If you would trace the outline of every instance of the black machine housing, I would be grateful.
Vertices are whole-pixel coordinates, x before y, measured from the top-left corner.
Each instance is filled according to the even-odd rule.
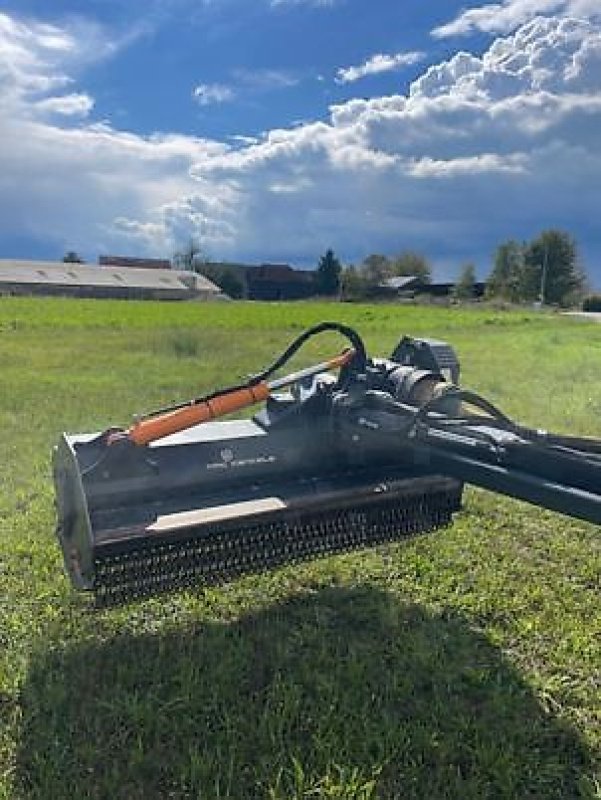
[[[76,587],[93,591],[99,604],[109,604],[197,583],[208,583],[298,560],[396,540],[450,524],[460,507],[464,480],[601,524],[601,459],[597,453],[578,453],[568,447],[550,447],[541,433],[499,423],[499,419],[461,415],[460,392],[446,391],[459,384],[459,362],[452,348],[444,342],[403,337],[389,359],[369,359],[360,371],[344,370],[338,379],[326,372],[294,384],[289,392],[270,396],[263,409],[251,419],[207,422],[141,447],[124,440],[108,446],[106,435],[63,435],[53,455],[58,515],[58,533],[68,573]]]
[[[458,379],[459,364],[450,347],[441,344],[403,338],[395,352],[401,360],[377,360],[369,365],[368,372],[342,392],[335,378],[327,372],[293,386],[291,392],[270,397],[265,406],[253,419],[207,422],[142,448],[125,441],[109,447],[100,435],[63,435],[54,453],[54,473],[58,511],[58,532],[67,569],[76,587],[94,590],[99,601],[112,602],[200,581],[211,582],[254,569],[397,538],[446,525],[460,505],[462,481],[432,472],[428,465],[416,463],[410,450],[392,449],[387,436],[365,428],[363,397],[368,388],[407,399],[421,382],[432,378],[431,366],[450,369]]]

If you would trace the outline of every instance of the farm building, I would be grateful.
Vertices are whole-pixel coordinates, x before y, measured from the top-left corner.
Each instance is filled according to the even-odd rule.
[[[214,299],[223,298],[221,290],[202,275],[169,269],[120,267],[106,264],[102,266],[57,262],[0,260],[0,295],[52,295],[94,298],[171,300]]]
[[[316,292],[315,274],[309,271],[297,270],[285,264],[263,264],[248,270],[246,275],[249,297],[258,300],[289,300],[302,299],[314,296]]]
[[[448,298],[452,296],[456,285],[451,282],[427,282],[418,276],[396,276],[385,279],[372,290],[371,295],[375,297],[392,299],[397,298],[411,298],[418,295],[436,298]],[[476,282],[474,286],[473,295],[475,299],[482,298],[485,292],[486,286],[485,282]]]
[[[296,300],[312,297],[317,294],[315,271],[296,269],[287,264],[268,264],[254,265],[238,263],[218,262],[209,262],[205,265],[206,273],[218,282],[226,275],[232,276],[240,285],[242,296],[251,300]]]
[[[434,282],[424,285],[420,292],[435,298],[443,298],[452,296],[453,292],[455,288],[455,284],[451,282],[443,283],[445,282]],[[486,289],[486,282],[475,282],[473,288],[473,296],[476,300],[484,296]]]
[[[397,276],[386,278],[374,288],[373,294],[383,298],[408,297],[413,297],[415,294],[423,289],[424,283],[420,277],[409,275],[411,276]]]

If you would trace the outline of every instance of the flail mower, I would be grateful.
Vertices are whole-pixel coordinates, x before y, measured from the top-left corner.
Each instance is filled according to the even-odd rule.
[[[213,583],[295,561],[393,541],[446,526],[460,508],[464,482],[601,525],[601,440],[557,435],[520,426],[479,395],[459,387],[460,365],[450,345],[433,339],[403,337],[389,358],[370,358],[358,333],[342,324],[324,322],[306,331],[268,368],[240,384],[136,419],[128,429],[111,428],[99,434],[63,434],[54,451],[53,466],[57,505],[58,534],[68,574],[76,588],[93,591],[98,604],[108,605],[196,584]],[[333,330],[347,339],[350,346],[332,359],[277,379],[273,377],[309,338]],[[256,404],[263,405],[252,419],[216,420]]]

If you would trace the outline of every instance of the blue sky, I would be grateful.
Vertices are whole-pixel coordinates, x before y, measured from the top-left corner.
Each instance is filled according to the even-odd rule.
[[[457,12],[459,3],[448,0],[435,3],[436,13],[417,0],[399,3],[382,0],[333,2],[321,4],[303,1],[273,4],[268,0],[158,0],[151,2],[107,0],[88,0],[82,13],[82,2],[55,0],[49,16],[47,0],[19,0],[11,9],[17,18],[44,21],[66,26],[77,17],[103,25],[107,36],[126,41],[113,57],[90,63],[81,75],[81,84],[95,98],[95,116],[139,133],[174,130],[192,135],[224,138],[241,135],[257,135],[271,128],[327,117],[328,107],[362,94],[369,96],[391,94],[406,86],[421,71],[421,63],[367,77],[358,91],[355,85],[334,82],[338,68],[364,62],[375,53],[392,54],[405,51],[428,51],[427,60],[442,60],[452,48],[432,40],[428,31]],[[229,87],[235,94],[235,100],[213,102],[204,107],[194,102],[193,89],[200,85]]]
[[[60,258],[66,249],[74,249],[93,261],[101,251],[168,256],[190,236],[197,237],[210,258],[285,261],[310,267],[326,247],[334,247],[344,261],[355,262],[372,252],[394,253],[407,248],[423,251],[433,262],[437,276],[452,279],[464,262],[475,261],[482,276],[488,272],[495,245],[508,238],[527,239],[549,226],[563,227],[575,236],[592,282],[601,285],[601,234],[597,220],[601,181],[601,17],[596,0],[507,0],[493,4],[450,0],[389,2],[376,0],[90,0],[23,0],[5,3],[0,15],[0,257]]]

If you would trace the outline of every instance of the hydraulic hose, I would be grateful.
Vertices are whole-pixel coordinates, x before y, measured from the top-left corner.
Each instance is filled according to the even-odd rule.
[[[272,386],[267,380],[288,362],[293,356],[310,338],[329,331],[341,333],[352,345],[339,355],[305,371],[307,375],[330,369],[341,368],[351,373],[364,370],[367,360],[364,342],[354,329],[336,322],[323,322],[308,329],[296,338],[276,360],[265,369],[254,375],[247,381],[186,402],[157,410],[140,418],[126,431],[110,432],[106,438],[109,445],[125,438],[138,445],[145,445],[171,434],[242,409],[267,399],[272,388],[278,388],[299,378],[300,374],[295,373],[287,379],[281,379]]]

